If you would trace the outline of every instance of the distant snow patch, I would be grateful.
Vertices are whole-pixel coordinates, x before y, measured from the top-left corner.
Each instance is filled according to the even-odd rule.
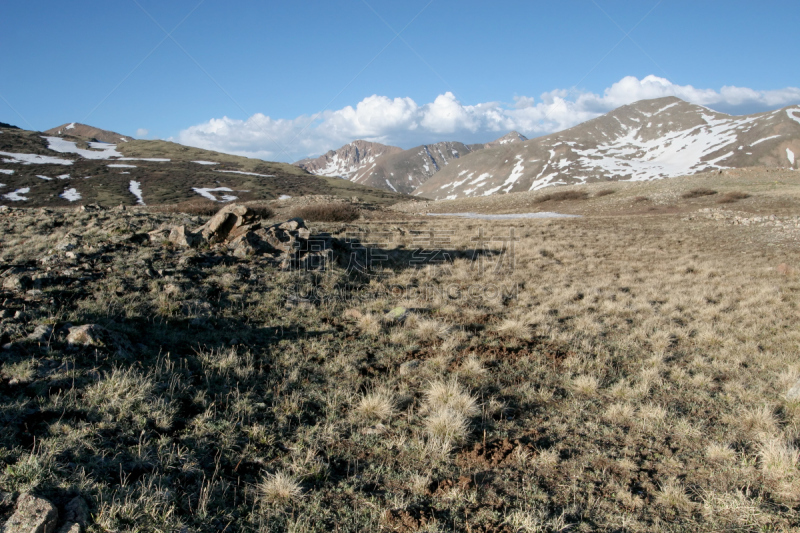
[[[36,177],[44,180],[49,181],[53,179],[53,178],[42,175],[36,175]]]
[[[128,161],[137,161],[158,162],[170,162],[171,160],[172,159],[160,158],[134,158],[124,157],[119,159],[119,160]]]
[[[396,189],[388,179],[385,179],[386,183],[394,192],[398,192],[397,191]]]
[[[225,173],[231,173],[236,174],[249,175],[263,177],[274,177],[274,175],[267,175],[249,172],[240,171],[224,170],[215,170],[216,172]]]
[[[90,149],[84,149],[78,148],[75,142],[65,140],[58,137],[44,137],[47,141],[51,150],[62,153],[74,153],[78,154],[86,159],[100,159],[119,158],[124,157],[122,153],[116,151],[116,144],[96,142],[88,142]]]
[[[81,196],[75,188],[70,188],[64,190],[59,196],[64,199],[69,200],[67,201],[73,202],[81,199]]]
[[[67,174],[58,175],[57,178],[61,180],[68,179],[70,178],[70,174],[67,173]]]
[[[289,195],[286,195],[284,194],[279,196],[278,200],[287,200],[293,198]]]
[[[10,193],[3,195],[3,197],[11,201],[26,201],[29,199],[24,195],[30,192],[30,187],[24,187],[26,188],[21,188],[14,191]]]
[[[653,113],[653,115],[657,115],[670,108],[679,104],[676,102],[674,103],[668,104],[668,105],[660,109]]]
[[[6,169],[0,169],[0,173],[8,175],[10,175],[14,174],[14,170]]]
[[[777,138],[783,136],[779,134],[778,135],[774,135],[763,139],[761,139],[755,142],[750,144],[751,147],[766,141]]]
[[[137,168],[136,165],[124,164],[108,164],[107,166],[110,168]]]
[[[137,199],[137,203],[141,205],[146,205],[143,199],[141,187],[141,182],[131,180],[129,186],[129,190]]]
[[[217,202],[229,202],[237,199],[237,196],[227,195],[221,195],[220,199],[211,193],[218,192],[233,192],[233,190],[227,187],[220,187],[216,188],[192,188],[195,192],[208,199]]]
[[[519,213],[517,214],[485,214],[469,212],[461,213],[427,213],[428,216],[453,216],[473,219],[494,220],[523,219],[546,218],[576,218],[581,215],[573,215],[550,212]]]
[[[3,163],[37,164],[49,164],[72,165],[74,161],[35,154],[27,154],[4,152],[0,152],[0,156],[5,156],[11,159],[3,159]]]
[[[794,108],[792,109],[787,109],[787,114],[791,119],[796,121],[796,122],[800,123],[800,117],[794,113],[800,113],[800,108]]]
[[[75,122],[71,123],[64,129],[70,130],[75,128],[75,123],[73,123]]]
[[[795,163],[795,156],[793,152],[788,148],[786,148],[787,157],[791,164],[792,165],[796,164]]]
[[[204,161],[191,161],[194,163],[202,165],[215,165],[219,164],[218,162]]]

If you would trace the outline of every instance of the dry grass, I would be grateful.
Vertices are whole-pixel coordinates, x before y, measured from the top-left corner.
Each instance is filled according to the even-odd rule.
[[[0,334],[4,350],[1,372],[0,491],[33,490],[58,502],[78,492],[88,500],[93,518],[89,530],[200,531],[213,528],[231,531],[412,531],[513,531],[521,530],[624,531],[785,531],[800,523],[798,453],[800,410],[785,394],[797,380],[797,300],[800,278],[778,274],[777,264],[800,264],[800,253],[793,238],[768,229],[665,214],[512,221],[421,220],[360,222],[366,239],[390,233],[386,263],[370,275],[345,272],[342,264],[326,272],[282,271],[257,259],[237,260],[221,249],[187,251],[123,240],[185,216],[130,210],[95,214],[22,212],[0,215],[1,275],[29,275],[29,289],[4,291]],[[654,184],[618,184],[615,194],[574,205],[617,202],[631,212],[631,198],[646,194],[654,205],[669,199],[694,208],[717,197],[681,202],[679,188],[666,194]],[[409,268],[415,236],[433,231],[448,232],[446,248],[454,262],[431,268]],[[96,323],[131,341],[124,352],[113,346],[68,347],[63,326]],[[491,241],[476,255],[476,236],[501,237],[515,229],[515,265],[497,263],[502,241]],[[49,251],[69,232],[80,232],[79,259]],[[54,326],[47,346],[25,339],[42,323]],[[758,208],[770,193],[766,186],[742,206]],[[404,321],[389,320],[386,313],[400,305],[409,311]],[[699,183],[725,194],[723,181]],[[334,233],[341,225],[320,226]]]
[[[284,472],[276,472],[276,473],[265,476],[259,484],[257,488],[259,497],[262,503],[270,505],[285,505],[301,498],[302,494],[302,487],[296,478]]]
[[[356,407],[356,412],[361,420],[368,422],[381,421],[387,420],[393,416],[395,412],[395,402],[394,395],[391,391],[384,389],[379,389],[367,393],[363,396]]]

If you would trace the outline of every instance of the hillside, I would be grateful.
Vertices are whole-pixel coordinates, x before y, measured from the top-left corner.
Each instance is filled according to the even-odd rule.
[[[800,107],[794,106],[770,112],[744,116],[731,116],[670,97],[643,101],[621,107],[605,115],[561,132],[522,142],[497,146],[471,154],[439,172],[415,191],[415,195],[432,198],[456,198],[541,189],[548,186],[603,181],[639,181],[680,176],[714,169],[762,166],[770,167],[797,168],[796,154],[800,154]]]
[[[133,139],[132,137],[123,135],[115,132],[101,129],[88,125],[77,123],[68,123],[45,131],[44,133],[51,136],[62,136],[60,137],[79,139],[85,141],[96,141],[115,144],[121,142],[127,142]]]
[[[0,205],[32,206],[57,206],[93,203],[104,205],[165,204],[203,198],[223,202],[235,200],[247,201],[276,199],[282,196],[325,195],[347,198],[357,196],[363,201],[375,203],[393,203],[406,196],[367,187],[340,179],[315,176],[293,165],[269,162],[189,147],[166,141],[131,140],[114,144],[82,141],[73,136],[58,137],[25,130],[2,129],[0,135]]]

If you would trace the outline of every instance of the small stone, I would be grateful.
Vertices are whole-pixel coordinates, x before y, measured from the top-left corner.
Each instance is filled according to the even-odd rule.
[[[80,524],[73,522],[66,522],[58,531],[58,533],[81,533],[82,529]]]
[[[795,401],[800,400],[800,380],[798,380],[789,390],[786,394],[786,399],[790,401]]]
[[[92,324],[86,324],[88,325],[77,326],[69,328],[69,332],[67,336],[67,343],[71,345],[94,346],[103,346],[102,336],[106,329],[100,326]]]
[[[170,230],[162,228],[148,232],[148,235],[151,242],[156,243],[161,243],[168,240],[170,234]]]
[[[400,306],[394,308],[387,312],[384,316],[384,320],[387,322],[402,322],[407,316],[407,308]]]
[[[24,494],[18,498],[15,512],[3,527],[2,533],[53,533],[56,529],[58,517],[58,511],[50,502],[45,499],[28,494]]]
[[[172,229],[167,240],[177,246],[186,247],[195,247],[201,243],[201,235],[193,233],[187,230],[185,226],[177,226]]]
[[[298,227],[305,227],[304,221],[300,218],[291,218],[289,221],[280,224],[277,228],[287,231],[294,231],[298,229]]]
[[[13,275],[6,278],[3,282],[3,288],[8,290],[15,291],[21,291],[30,288],[32,282],[30,277],[26,275]]]
[[[14,498],[12,493],[7,492],[3,491],[0,491],[0,507],[9,507],[13,506],[14,502]]]
[[[38,325],[34,330],[27,338],[26,340],[33,343],[44,343],[48,342],[51,337],[53,333],[53,327],[49,325]]]
[[[414,372],[420,365],[420,360],[411,360],[405,362],[400,365],[399,370],[400,375],[407,375]]]
[[[77,496],[69,501],[65,507],[65,517],[66,521],[76,523],[84,527],[88,524],[89,514],[89,510],[87,505],[83,498],[79,496]]]

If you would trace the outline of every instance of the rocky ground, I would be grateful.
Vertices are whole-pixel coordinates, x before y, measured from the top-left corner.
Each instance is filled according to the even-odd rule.
[[[797,225],[793,187],[743,179],[736,183],[648,184],[603,195],[590,188],[585,199],[548,200],[556,212],[578,205],[619,212],[553,220],[483,221],[429,217],[362,205],[363,218],[347,224],[291,221],[292,209],[315,199],[277,201],[269,220],[243,205],[230,205],[211,217],[142,208],[4,209],[0,214],[0,516],[7,529],[24,522],[43,531],[466,531],[472,532],[585,531],[777,531],[799,526],[800,395],[796,319],[800,256],[793,236]],[[676,212],[625,209],[638,196],[670,199]],[[730,204],[716,203],[727,187],[751,195]],[[531,197],[507,196],[507,205],[529,210]],[[436,204],[443,211],[458,211],[465,206]]]

